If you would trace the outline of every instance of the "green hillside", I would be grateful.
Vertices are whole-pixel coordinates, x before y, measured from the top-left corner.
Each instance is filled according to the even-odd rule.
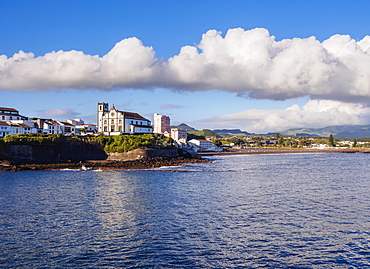
[[[187,132],[196,131],[197,131],[195,128],[191,127],[184,123],[180,123],[182,124],[175,126],[171,126],[171,128],[176,128],[187,131]]]
[[[310,136],[329,137],[331,133],[337,138],[343,138],[350,139],[359,138],[370,137],[370,125],[340,125],[336,126],[329,126],[321,128],[296,128],[290,129],[280,132],[283,136]]]

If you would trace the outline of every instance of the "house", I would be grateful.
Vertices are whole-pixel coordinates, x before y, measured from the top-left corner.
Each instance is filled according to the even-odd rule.
[[[0,137],[5,137],[7,135],[11,134],[11,128],[10,124],[9,124],[5,122],[0,121]]]
[[[35,119],[35,121],[38,127],[38,131],[39,133],[50,134],[62,134],[63,132],[61,124],[57,123],[59,122],[54,121],[51,119]]]
[[[11,134],[19,134],[17,133],[23,134],[32,133],[36,133],[39,131],[35,122],[31,120],[13,120],[11,121],[6,122],[11,125]]]
[[[75,126],[76,130],[77,133],[82,134],[93,134],[97,132],[97,127],[92,124],[84,124],[80,125],[77,125]]]
[[[0,107],[0,121],[5,121],[18,120],[22,120],[27,118],[19,114],[19,111],[13,108],[10,108]]]
[[[81,119],[75,119],[73,120],[69,120],[65,121],[67,122],[74,125],[81,125],[85,124],[83,120]]]
[[[153,132],[150,120],[147,119],[137,113],[117,110],[113,105],[111,109],[108,109],[108,103],[98,103],[98,120],[97,118],[98,126],[98,132],[105,135],[119,135],[125,133],[151,133]]]
[[[65,135],[75,135],[76,133],[76,127],[72,124],[66,121],[67,122],[59,122],[58,120],[58,122],[61,127],[62,133]]]

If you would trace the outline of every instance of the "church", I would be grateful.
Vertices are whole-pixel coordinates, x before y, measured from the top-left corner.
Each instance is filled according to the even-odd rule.
[[[97,120],[98,126],[98,133],[105,134],[103,135],[111,136],[123,134],[151,133],[153,132],[150,120],[147,119],[137,113],[121,111],[117,110],[113,105],[109,110],[108,103],[98,103],[98,116]]]

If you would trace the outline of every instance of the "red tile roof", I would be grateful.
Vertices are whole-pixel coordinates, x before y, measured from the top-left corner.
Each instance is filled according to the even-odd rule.
[[[126,117],[134,118],[138,118],[147,120],[147,119],[140,115],[140,114],[132,112],[122,112],[124,113]]]
[[[0,111],[6,111],[15,112],[19,112],[19,111],[13,108],[10,108],[0,107]]]
[[[17,123],[19,124],[15,124],[13,125],[25,128],[31,128],[31,127],[27,125],[22,123]]]

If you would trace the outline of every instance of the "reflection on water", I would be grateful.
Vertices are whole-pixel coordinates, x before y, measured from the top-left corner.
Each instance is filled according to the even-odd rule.
[[[160,171],[67,171],[0,173],[0,268],[64,268],[68,267],[87,268],[243,268],[269,267],[274,268],[361,268],[370,267],[369,233],[370,195],[369,165],[370,155],[362,154],[296,154],[292,155],[259,155],[214,157],[214,163],[198,164],[173,169],[192,171],[188,173],[172,173]]]

